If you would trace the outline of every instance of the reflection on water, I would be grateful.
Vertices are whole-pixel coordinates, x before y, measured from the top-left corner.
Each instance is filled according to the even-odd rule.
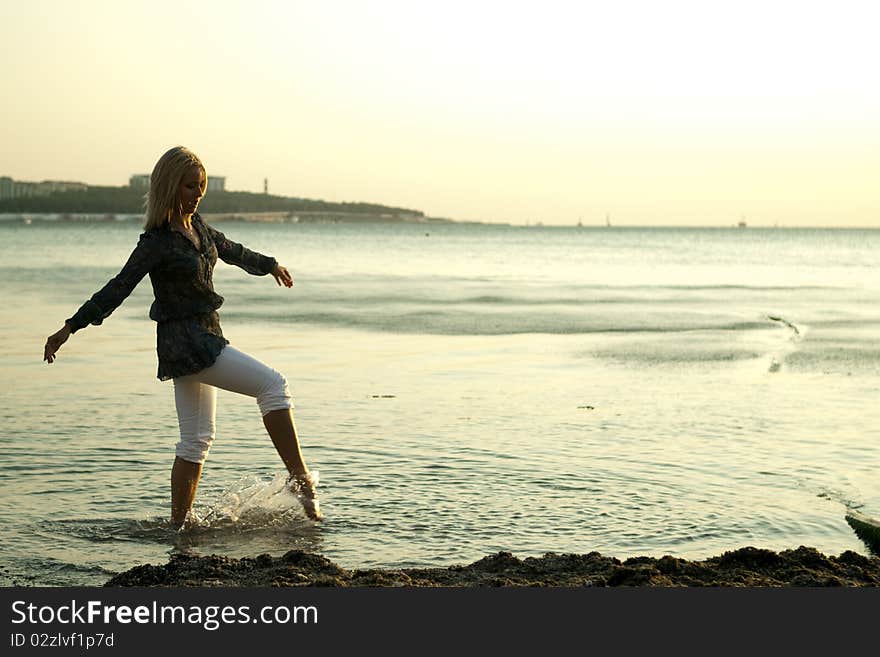
[[[240,557],[278,551],[281,546],[285,550],[322,551],[321,529],[305,517],[301,505],[286,487],[286,476],[279,474],[268,480],[255,477],[243,478],[230,487],[200,502],[184,528],[175,529],[167,518],[152,518],[137,520],[126,518],[93,519],[77,518],[35,521],[34,532],[43,537],[64,541],[67,546],[66,556],[75,563],[31,558],[17,561],[13,568],[0,568],[0,585],[30,584],[62,585],[72,583],[99,583],[95,578],[105,580],[117,572],[98,566],[79,566],[74,562],[79,558],[88,559],[91,552],[90,545],[104,545],[105,554],[140,554],[145,543],[155,547],[147,551],[154,555],[166,555],[160,561],[174,554],[207,555],[216,553]],[[135,566],[144,558],[130,557],[136,560],[121,565]]]
[[[0,251],[15,251],[17,267],[0,266],[0,293],[17,303],[0,305],[0,356],[4,401],[0,439],[0,583],[99,584],[118,571],[183,552],[238,557],[300,549],[321,553],[345,567],[406,566],[465,563],[502,549],[521,556],[598,550],[620,558],[636,554],[701,558],[746,545],[782,550],[804,544],[832,554],[865,548],[843,517],[852,507],[880,516],[876,466],[880,459],[880,292],[875,267],[880,231],[524,230],[507,227],[433,227],[429,241],[417,226],[230,226],[226,233],[291,265],[298,283],[292,291],[219,264],[216,285],[227,299],[220,316],[231,343],[283,371],[290,381],[306,460],[325,474],[319,493],[327,521],[313,524],[284,487],[283,469],[252,400],[220,392],[216,436],[198,493],[192,521],[179,533],[168,524],[169,476],[177,430],[171,385],[155,381],[155,328],[146,316],[151,293],[147,282],[102,325],[75,334],[51,368],[41,363],[41,341],[112,275],[136,240],[138,229],[122,226],[0,227]],[[58,265],[46,285],[45,259]],[[82,244],[96,257],[83,263]]]

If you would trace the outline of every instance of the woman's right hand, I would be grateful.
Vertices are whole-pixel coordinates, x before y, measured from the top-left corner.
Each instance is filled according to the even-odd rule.
[[[55,359],[55,354],[68,339],[71,334],[71,327],[66,323],[59,331],[48,337],[44,350],[44,360],[51,364]]]

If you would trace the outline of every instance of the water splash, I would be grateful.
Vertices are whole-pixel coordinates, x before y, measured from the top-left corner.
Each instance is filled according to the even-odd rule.
[[[804,339],[808,327],[804,326],[799,326],[792,322],[780,316],[767,315],[767,320],[781,324],[789,329],[788,335],[784,343],[775,350],[769,354],[769,359],[768,372],[773,373],[779,372],[782,368],[786,358],[792,353],[798,349],[798,344]]]
[[[789,321],[781,317],[772,316],[768,315],[767,319],[772,321],[781,323],[785,325],[792,330],[795,335],[798,336],[800,335],[800,330],[796,325]]]
[[[193,508],[183,528],[175,528],[168,517],[157,516],[139,519],[123,518],[78,518],[45,520],[35,524],[35,532],[46,537],[65,536],[83,540],[90,543],[141,542],[162,544],[177,543],[182,537],[203,538],[237,534],[290,529],[306,523],[307,519],[301,503],[288,488],[286,473],[279,473],[268,480],[253,476],[242,478],[216,495],[207,497]],[[312,471],[313,475],[317,484],[317,471]]]
[[[191,511],[186,530],[206,530],[234,526],[240,529],[254,529],[276,527],[288,525],[294,520],[305,516],[302,505],[287,486],[288,473],[278,473],[269,481],[256,476],[249,476],[241,479],[215,497],[196,507]],[[319,473],[313,470],[312,475],[317,486]]]

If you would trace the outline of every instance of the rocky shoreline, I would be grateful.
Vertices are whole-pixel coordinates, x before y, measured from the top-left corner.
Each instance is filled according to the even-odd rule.
[[[518,558],[508,552],[499,552],[465,566],[392,569],[344,569],[323,556],[299,551],[291,551],[278,558],[265,554],[250,558],[235,559],[230,557],[174,555],[166,565],[141,565],[114,576],[104,586],[174,587],[317,586],[344,587],[586,587],[638,586],[643,587],[831,587],[880,587],[880,556],[867,557],[849,550],[833,558],[804,546],[779,553],[749,546],[701,561],[692,561],[671,557],[634,557],[623,561],[594,552],[587,554],[546,554],[541,557]]]

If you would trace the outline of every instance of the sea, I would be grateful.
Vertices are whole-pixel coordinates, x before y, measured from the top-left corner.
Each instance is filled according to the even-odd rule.
[[[849,510],[880,516],[880,229],[558,227],[435,223],[308,224],[226,222],[215,225],[231,239],[276,257],[295,276],[292,290],[218,261],[214,286],[226,300],[219,314],[229,342],[285,374],[291,386],[303,454],[318,476],[324,523],[311,522],[284,488],[284,471],[251,398],[219,392],[216,437],[204,471],[190,526],[178,533],[169,526],[169,477],[178,432],[171,383],[156,379],[155,327],[147,315],[153,292],[147,279],[101,326],[90,326],[71,337],[52,366],[42,361],[45,339],[120,269],[142,232],[137,221],[0,221],[0,414],[0,585],[92,586],[138,564],[165,564],[173,554],[252,556],[303,550],[322,554],[345,568],[464,565],[501,550],[522,558],[553,552],[702,559],[747,545],[779,551],[808,545],[830,555],[869,552],[844,519]]]

